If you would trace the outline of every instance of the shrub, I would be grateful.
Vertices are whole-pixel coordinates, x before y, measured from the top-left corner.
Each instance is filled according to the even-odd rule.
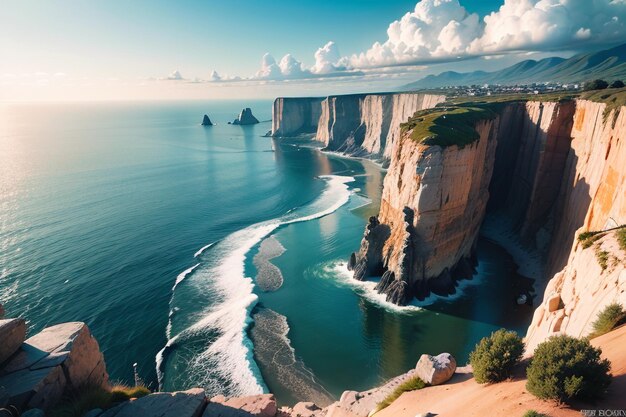
[[[411,378],[404,382],[400,385],[382,401],[378,404],[376,408],[376,412],[377,412],[385,408],[391,404],[405,392],[413,391],[421,389],[427,386],[427,384],[417,376]]]
[[[610,84],[609,88],[623,88],[625,85],[623,81],[619,80],[615,80]]]
[[[578,339],[565,335],[551,337],[537,347],[527,371],[527,382],[526,387],[530,393],[541,399],[551,399],[562,403],[575,397],[586,399],[592,399],[600,397],[604,394],[611,381],[610,368],[610,361],[600,358],[601,350],[595,348],[585,339]]]
[[[585,83],[584,88],[584,89],[588,91],[591,90],[600,90],[608,88],[609,84],[604,80],[600,79],[595,79],[597,80],[590,81]]]
[[[596,255],[598,262],[602,269],[602,270],[606,270],[608,266],[609,254],[607,251],[602,250],[598,249],[597,251],[596,249]]]
[[[534,410],[529,410],[522,416],[525,417],[550,417],[545,414],[541,413],[540,413]]]
[[[474,350],[470,355],[470,363],[472,366],[475,380],[479,383],[488,383],[502,381],[510,376],[514,366],[519,362],[524,350],[524,345],[522,339],[514,332],[501,329],[482,339],[476,346]]]
[[[626,322],[626,312],[620,304],[616,303],[613,303],[606,306],[598,315],[596,320],[592,324],[593,332],[590,334],[590,338],[596,337],[605,334],[609,332],[622,323]]]

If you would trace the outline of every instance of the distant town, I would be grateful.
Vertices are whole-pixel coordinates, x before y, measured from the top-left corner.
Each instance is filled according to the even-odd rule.
[[[451,97],[460,96],[486,96],[506,94],[540,94],[558,92],[578,92],[611,88],[623,88],[625,84],[620,80],[615,80],[610,83],[604,80],[597,79],[583,83],[566,83],[550,82],[508,85],[502,84],[476,84],[464,86],[446,86],[434,89],[432,90],[446,91],[447,95]]]

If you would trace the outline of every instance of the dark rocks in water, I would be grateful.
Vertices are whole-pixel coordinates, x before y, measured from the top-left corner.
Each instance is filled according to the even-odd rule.
[[[395,281],[395,274],[391,271],[387,270],[382,276],[380,280],[377,284],[375,288],[379,293],[385,293],[385,292],[390,285]]]
[[[254,117],[250,108],[244,108],[241,112],[237,119],[235,119],[232,123],[232,124],[237,125],[246,125],[257,124],[260,122]]]
[[[347,267],[349,271],[353,271],[356,265],[356,255],[353,251],[352,253],[348,262],[348,263]]]
[[[354,261],[351,256],[349,266],[353,266],[354,274],[354,278],[361,281],[370,276],[381,276],[384,272],[382,257],[382,248],[390,233],[390,229],[388,225],[381,224],[376,216],[371,216],[365,230],[363,238],[361,242],[361,248],[358,254],[354,254]]]
[[[262,136],[264,137],[272,137],[272,131],[270,130],[267,131],[269,132],[265,132],[267,133]]]
[[[203,126],[212,126],[213,124],[210,119],[208,115],[206,113],[203,118],[203,120],[201,124]]]
[[[428,282],[429,289],[435,294],[441,296],[447,296],[455,293],[455,282],[452,276],[447,268],[437,277],[429,279]]]
[[[453,274],[453,278],[457,280],[464,279],[470,279],[474,276],[475,271],[469,260],[466,258],[462,258],[457,264],[454,270]]]
[[[409,299],[408,289],[408,285],[405,281],[397,280],[393,280],[393,282],[386,288],[385,292],[387,296],[386,299],[389,302],[402,306],[406,305]]]

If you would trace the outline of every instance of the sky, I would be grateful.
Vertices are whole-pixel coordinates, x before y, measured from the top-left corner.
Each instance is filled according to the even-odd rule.
[[[358,1],[338,0],[210,0],[204,1],[122,0],[6,0],[0,8],[0,100],[89,100],[270,98],[280,95],[315,95],[362,91],[389,91],[429,74],[445,71],[495,70],[525,59],[538,59],[549,56],[570,56],[577,52],[613,46],[626,38],[626,0],[362,0]]]

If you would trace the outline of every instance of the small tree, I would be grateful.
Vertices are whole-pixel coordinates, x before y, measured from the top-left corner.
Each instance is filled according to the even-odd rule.
[[[601,79],[595,79],[597,80],[590,81],[586,83],[585,84],[585,90],[589,91],[590,90],[600,90],[605,89],[607,88],[609,84],[605,81]]]
[[[546,341],[538,345],[527,371],[527,382],[526,387],[530,393],[541,399],[550,399],[563,402],[575,397],[590,399],[601,397],[606,391],[611,381],[610,368],[610,361],[600,358],[601,350],[595,348],[585,339],[578,339],[565,335],[551,337]]]
[[[621,88],[625,87],[625,85],[623,81],[619,80],[615,80],[610,84],[609,88]]]
[[[502,381],[510,376],[514,366],[519,362],[524,350],[524,344],[521,338],[514,332],[501,329],[482,339],[476,346],[474,350],[470,355],[470,363],[472,366],[475,380],[479,383],[489,383]]]

